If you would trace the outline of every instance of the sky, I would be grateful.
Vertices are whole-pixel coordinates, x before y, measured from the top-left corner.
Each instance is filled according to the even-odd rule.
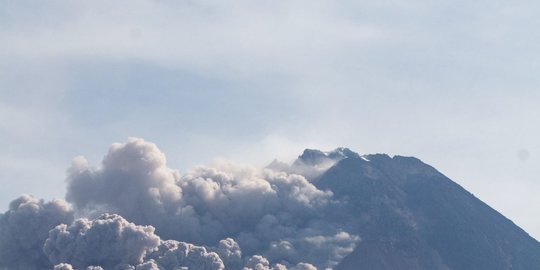
[[[221,159],[264,166],[275,158],[290,162],[306,148],[329,150],[343,145],[363,154],[374,153],[414,156],[433,166],[508,217],[536,238],[540,240],[540,220],[538,213],[540,182],[540,63],[538,3],[534,1],[345,1],[296,0],[288,1],[170,1],[166,0],[96,1],[0,1],[0,209],[7,209],[9,202],[23,192],[45,198],[62,198],[65,193],[66,172],[75,156],[83,155],[93,164],[99,164],[113,142],[124,142],[133,135],[155,143],[167,156],[167,165],[184,172],[191,167]]]

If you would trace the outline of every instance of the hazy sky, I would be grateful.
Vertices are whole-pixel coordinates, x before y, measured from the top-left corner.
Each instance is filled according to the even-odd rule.
[[[540,39],[540,4],[536,1],[340,1],[170,1],[166,0],[84,1],[0,1],[0,210],[22,192],[46,198],[63,197],[65,172],[74,156],[85,155],[92,164],[98,164],[112,142],[125,142],[129,136],[137,136],[156,143],[167,155],[169,167],[185,170],[196,164],[207,164],[219,157],[263,166],[275,157],[290,162],[306,147],[327,150],[344,145],[360,153],[383,153],[415,156],[432,165],[518,224],[538,239],[540,235],[538,208],[540,204]]]

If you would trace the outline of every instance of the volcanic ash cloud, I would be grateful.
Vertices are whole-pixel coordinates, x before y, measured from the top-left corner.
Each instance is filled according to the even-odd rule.
[[[59,200],[45,202],[26,195],[12,202],[8,211],[0,216],[0,265],[12,269],[101,269],[174,269],[181,266],[197,269],[313,269],[313,264],[321,268],[333,266],[353,250],[360,237],[344,230],[338,223],[327,218],[338,203],[331,192],[318,189],[302,175],[276,170],[222,163],[212,167],[197,167],[183,174],[167,166],[165,155],[152,143],[136,138],[130,138],[127,142],[113,144],[99,166],[92,166],[82,157],[76,157],[68,171],[66,202]],[[80,218],[74,221],[74,215]]]

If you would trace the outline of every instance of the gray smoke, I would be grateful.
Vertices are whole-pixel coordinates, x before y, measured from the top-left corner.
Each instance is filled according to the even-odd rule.
[[[54,270],[73,270],[73,268],[70,264],[62,263],[61,264],[55,265],[53,269]]]
[[[100,167],[92,167],[81,157],[76,159],[68,173],[68,182],[67,200],[72,203],[79,213],[99,214],[105,212],[116,213],[135,223],[154,226],[158,235],[165,239],[170,239],[208,246],[216,245],[220,239],[233,238],[242,246],[245,256],[261,254],[276,262],[291,264],[307,261],[325,267],[334,265],[354,247],[359,238],[342,231],[339,227],[323,219],[333,201],[331,192],[319,190],[303,176],[269,169],[260,169],[226,163],[218,164],[214,168],[198,167],[181,176],[179,172],[167,167],[165,155],[154,144],[132,137],[126,144],[113,144]],[[230,263],[236,268],[241,263]]]
[[[49,230],[62,223],[71,223],[73,220],[73,212],[67,203],[61,200],[55,200],[48,202],[43,201],[27,195],[24,195],[10,202],[9,208],[6,212],[0,215],[0,269],[5,268],[12,270],[26,270],[52,268],[52,266],[42,250],[43,244],[48,235]]]
[[[57,200],[47,203],[25,195],[11,203],[9,211],[0,216],[0,268],[20,270],[62,269],[91,270],[139,270],[146,269],[175,270],[185,266],[190,269],[271,270],[306,270],[333,267],[354,249],[360,237],[344,230],[338,222],[329,218],[340,202],[335,200],[331,192],[318,189],[298,172],[299,164],[294,164],[289,168],[257,168],[226,163],[220,163],[213,167],[197,167],[183,174],[167,167],[165,155],[152,143],[131,137],[126,144],[114,143],[99,167],[93,167],[82,157],[75,158],[67,176],[67,201],[71,203],[79,219],[73,221],[73,212],[65,202]],[[302,171],[311,164],[302,163]],[[325,156],[321,160],[325,162],[331,159]],[[322,172],[320,166],[312,170]]]
[[[62,224],[57,226],[49,232],[49,236],[46,240],[43,249],[52,263],[69,263],[78,269],[94,265],[102,266],[107,269],[111,269],[122,264],[127,264],[136,265],[143,262],[146,253],[158,247],[160,241],[159,237],[154,234],[154,228],[150,226],[140,226],[130,223],[120,216],[105,214],[94,220],[89,220],[85,218],[79,219],[69,226]]]
[[[316,270],[318,269],[314,266],[310,264],[306,263],[299,263],[298,265],[297,263],[296,270]]]
[[[165,269],[175,269],[178,267],[186,267],[189,269],[212,270],[221,270],[225,268],[224,263],[216,252],[208,252],[206,248],[204,247],[182,242],[171,240],[163,241],[158,250],[148,256],[147,258],[157,265]]]
[[[53,270],[74,270],[73,266],[69,264],[65,263],[61,263],[54,266]],[[90,266],[86,268],[84,269],[86,270],[103,270],[103,268],[98,266]]]
[[[139,265],[134,268],[136,270],[160,270],[164,268],[160,268],[154,261],[150,260],[150,261],[145,262]]]
[[[68,187],[66,197],[79,211],[91,213],[95,211],[119,213],[131,221],[141,224],[155,224],[163,226],[170,223],[166,216],[176,213],[181,197],[181,191],[175,182],[180,178],[179,173],[166,167],[165,155],[158,150],[155,144],[148,143],[140,139],[130,139],[127,144],[113,144],[104,159],[101,167],[97,169],[89,167],[86,160],[82,157],[75,158],[72,166],[68,171]],[[162,233],[171,233],[163,227]]]
[[[278,264],[270,265],[269,259],[259,255],[255,255],[248,259],[246,265],[242,270],[299,270],[317,270],[316,267],[308,263],[299,263],[295,266],[291,266],[287,267],[286,265],[277,263]]]
[[[288,270],[286,266],[282,264],[271,265],[268,259],[260,255],[255,255],[248,258],[242,258],[242,252],[239,245],[234,240],[229,238],[220,241],[217,247],[208,248],[174,240],[161,241],[153,232],[153,228],[149,226],[138,226],[128,222],[118,215],[104,215],[95,220],[80,219],[75,221],[71,226],[61,225],[50,231],[50,237],[46,240],[44,250],[49,256],[51,262],[58,263],[53,270],[71,270],[75,269],[96,270],[110,269],[123,270],[174,270],[181,269],[214,270],[234,269],[251,270]],[[307,269],[317,269],[312,265],[305,263],[300,263],[288,269],[294,270]]]
[[[237,269],[241,269],[243,266],[243,262],[242,251],[238,243],[231,238],[220,240],[218,246],[214,250],[220,257],[228,269],[236,270]]]

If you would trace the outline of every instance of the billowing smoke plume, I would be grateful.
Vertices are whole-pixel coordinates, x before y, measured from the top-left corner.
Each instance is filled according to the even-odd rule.
[[[74,270],[73,266],[69,264],[65,263],[60,263],[62,264],[55,265],[53,269],[54,270]],[[86,268],[84,269],[86,270],[105,270],[101,267],[97,266],[90,266]]]
[[[114,144],[98,169],[90,167],[84,159],[78,158],[69,171],[67,199],[81,212],[101,211],[118,213],[129,220],[139,224],[150,224],[156,227],[156,231],[161,237],[205,245],[214,245],[221,239],[232,237],[238,241],[248,256],[257,253],[270,256],[274,260],[298,263],[306,259],[321,265],[330,266],[345,254],[333,254],[334,250],[349,251],[358,239],[355,235],[342,241],[326,240],[343,232],[321,220],[331,201],[331,193],[319,190],[302,176],[270,170],[236,166],[231,164],[222,164],[214,168],[199,167],[182,176],[178,172],[167,167],[165,157],[156,146],[141,139],[131,139],[125,144]],[[324,244],[312,245],[313,239],[323,239]]]
[[[12,269],[94,269],[179,269],[184,266],[190,269],[225,269],[238,270],[261,269],[311,269],[332,267],[353,250],[360,238],[344,230],[341,226],[327,218],[337,204],[331,192],[318,189],[303,176],[287,171],[255,168],[224,163],[213,168],[198,167],[182,175],[177,171],[167,167],[165,155],[153,144],[140,139],[130,138],[126,144],[113,144],[100,166],[92,168],[83,157],[76,158],[68,172],[66,197],[81,218],[72,223],[73,213],[65,203],[58,201],[47,203],[28,197],[23,197],[13,202],[8,212],[0,216],[0,265]],[[27,218],[14,218],[17,214]],[[29,211],[24,207],[38,210]],[[24,204],[36,205],[20,207]]]
[[[87,211],[91,213],[97,209],[103,212],[116,212],[133,222],[140,224],[154,224],[161,230],[161,234],[166,237],[176,230],[177,226],[171,226],[171,228],[159,228],[170,224],[175,220],[169,220],[168,216],[174,216],[178,210],[176,206],[181,200],[181,189],[176,183],[180,177],[178,172],[167,168],[165,156],[154,144],[146,142],[140,139],[130,139],[127,144],[113,144],[104,159],[100,169],[90,168],[83,157],[76,157],[68,173],[68,187],[66,198],[81,212]]]
[[[141,224],[153,224],[162,237],[204,244],[214,243],[228,236],[255,231],[260,222],[272,219],[286,219],[279,224],[291,223],[295,225],[304,222],[317,214],[317,209],[326,204],[330,194],[318,190],[302,176],[279,173],[269,170],[258,170],[251,168],[241,168],[226,163],[218,168],[197,168],[181,178],[177,171],[167,168],[164,155],[155,145],[139,139],[132,139],[126,144],[115,144],[104,159],[101,168],[90,168],[82,158],[76,160],[69,173],[67,198],[79,211],[88,212],[99,209],[120,214],[129,220]],[[249,239],[254,242],[260,239]]]
[[[187,269],[208,270],[240,269],[245,270],[266,270],[276,269],[286,270],[287,266],[280,264],[271,265],[267,258],[259,255],[255,255],[249,258],[242,258],[242,252],[238,244],[232,239],[223,239],[213,251],[205,247],[173,240],[162,241],[154,233],[153,226],[138,226],[129,222],[117,215],[105,214],[94,220],[78,219],[69,227],[64,224],[56,226],[49,234],[49,238],[45,241],[44,252],[48,255],[51,262],[56,263],[54,270],[71,270],[75,269],[96,270],[110,269],[129,270],[142,270],[146,269],[165,270]],[[299,263],[291,270],[310,269],[316,269],[311,264]]]
[[[52,266],[42,250],[44,242],[48,235],[49,230],[59,224],[66,223],[71,223],[73,220],[73,211],[64,201],[56,200],[49,202],[45,202],[24,194],[10,203],[8,211],[0,215],[0,269],[5,268],[12,270],[23,270],[51,268]]]
[[[180,266],[190,269],[213,270],[221,270],[225,268],[225,265],[217,253],[213,252],[208,252],[205,247],[197,246],[192,244],[171,240],[163,242],[157,251],[149,255],[148,258],[152,264],[155,264],[166,269],[175,269]]]
[[[154,228],[150,226],[140,226],[130,223],[120,216],[105,214],[95,220],[79,219],[69,226],[62,224],[57,226],[49,232],[49,236],[46,240],[44,244],[43,250],[47,255],[50,261],[54,263],[69,263],[78,269],[94,265],[98,265],[110,269],[122,264],[129,264],[136,265],[143,262],[146,253],[156,248],[159,244],[160,238],[154,234]]]
[[[63,263],[57,265],[55,265],[53,269],[54,270],[73,270],[73,267],[71,265]]]

